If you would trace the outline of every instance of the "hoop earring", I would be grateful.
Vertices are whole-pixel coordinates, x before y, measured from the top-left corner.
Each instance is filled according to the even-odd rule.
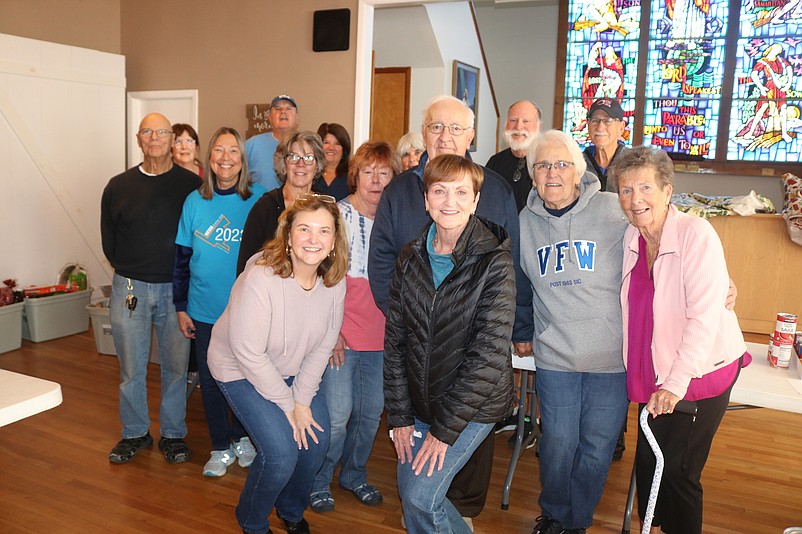
[[[287,256],[290,257],[291,255],[291,247],[289,243],[288,242],[285,246],[285,251]]]
[[[333,248],[332,250],[328,256],[329,260],[334,261],[334,260],[336,257],[336,252]]]

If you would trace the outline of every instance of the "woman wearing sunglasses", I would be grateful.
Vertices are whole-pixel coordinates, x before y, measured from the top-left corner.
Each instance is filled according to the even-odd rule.
[[[316,133],[309,131],[291,133],[277,147],[274,157],[274,168],[282,185],[264,195],[253,207],[244,226],[237,266],[237,275],[241,274],[249,258],[263,247],[265,243],[273,238],[278,224],[278,219],[282,212],[290,207],[299,195],[318,190],[313,185],[315,179],[321,175],[326,165],[326,160],[321,139]]]

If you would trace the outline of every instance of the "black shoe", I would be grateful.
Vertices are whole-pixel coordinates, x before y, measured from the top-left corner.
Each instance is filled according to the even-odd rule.
[[[496,423],[494,433],[497,434],[509,431],[515,430],[517,425],[517,413],[513,413],[508,417]]]
[[[189,450],[187,445],[182,438],[169,438],[161,437],[158,444],[160,450],[162,451],[167,462],[171,464],[183,463],[189,461]]]
[[[536,518],[537,524],[531,534],[563,534],[564,531],[558,522],[555,520],[545,516],[540,516]]]
[[[109,454],[109,462],[116,464],[123,464],[128,462],[138,453],[143,449],[151,446],[153,442],[152,436],[148,433],[143,436],[135,438],[131,438],[123,439],[117,443]]]
[[[626,450],[625,443],[624,434],[623,430],[620,434],[615,447],[612,457],[613,461],[618,461],[622,459],[624,451]]]
[[[562,530],[563,534],[586,534],[586,529],[584,528],[578,528],[576,529],[568,529]]]
[[[532,437],[533,429],[534,428],[529,417],[530,416],[526,416],[524,422],[523,445],[525,449],[531,449],[535,444],[536,440]],[[517,431],[508,439],[508,446],[514,449],[517,436]]]
[[[283,521],[287,534],[310,534],[309,524],[306,520],[302,518],[301,520],[296,522],[287,520],[282,517],[277,513],[278,517]]]

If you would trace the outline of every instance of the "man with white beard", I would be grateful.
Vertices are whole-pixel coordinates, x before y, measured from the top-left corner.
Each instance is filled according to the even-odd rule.
[[[513,190],[518,211],[522,210],[526,203],[532,184],[526,165],[526,155],[541,129],[541,111],[538,105],[528,100],[520,100],[510,106],[504,132],[505,140],[510,147],[494,155],[488,160],[486,167],[495,171],[507,180]]]

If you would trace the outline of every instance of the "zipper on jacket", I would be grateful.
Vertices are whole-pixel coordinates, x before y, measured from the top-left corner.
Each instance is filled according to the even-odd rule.
[[[425,411],[428,418],[431,419],[431,416],[429,408],[429,371],[431,359],[433,340],[433,332],[432,327],[434,322],[433,319],[433,315],[436,301],[440,290],[436,288],[429,311],[429,331],[430,333],[428,343],[426,360],[426,364],[424,372],[424,399]]]

